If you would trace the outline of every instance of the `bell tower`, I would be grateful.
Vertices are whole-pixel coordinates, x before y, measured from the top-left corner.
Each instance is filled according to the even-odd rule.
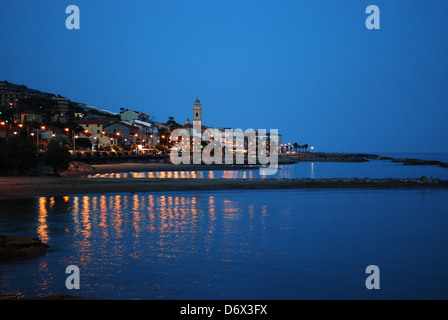
[[[202,111],[201,104],[199,100],[200,99],[196,99],[193,110],[193,126],[198,125],[199,127],[200,128],[202,124]]]

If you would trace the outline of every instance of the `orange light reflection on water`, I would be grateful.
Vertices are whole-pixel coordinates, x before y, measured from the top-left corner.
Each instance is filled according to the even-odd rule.
[[[49,238],[47,220],[48,212],[46,208],[47,201],[47,197],[40,197],[38,201],[38,220],[37,231],[38,237],[41,241],[46,242],[48,242]]]
[[[238,230],[241,219],[245,216],[249,221],[248,229],[252,232],[254,227],[263,229],[268,212],[268,206],[259,206],[255,203],[243,208],[234,199],[217,195],[201,195],[159,194],[144,193],[138,194],[89,195],[62,197],[63,201],[58,198],[38,197],[38,213],[37,234],[42,241],[46,242],[50,239],[48,221],[49,210],[66,210],[70,219],[64,223],[75,241],[75,249],[78,253],[82,263],[90,263],[94,257],[113,257],[115,263],[130,263],[129,259],[139,259],[139,255],[149,252],[153,253],[161,261],[173,258],[186,252],[179,251],[179,247],[184,247],[186,242],[194,238],[202,237],[203,241],[188,243],[188,252],[212,252],[216,242],[215,234],[218,231],[224,235],[224,241],[229,242],[233,241],[232,235]],[[45,268],[45,264],[40,267]]]

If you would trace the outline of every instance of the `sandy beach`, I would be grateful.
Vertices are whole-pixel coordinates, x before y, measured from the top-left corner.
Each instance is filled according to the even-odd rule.
[[[122,163],[120,164],[102,164],[92,166],[91,171],[75,172],[64,172],[61,177],[45,176],[27,177],[23,176],[17,177],[0,177],[0,197],[6,198],[13,197],[44,196],[51,196],[77,194],[87,194],[129,192],[198,190],[260,189],[283,189],[306,188],[408,188],[412,187],[439,188],[448,188],[448,181],[437,179],[371,179],[367,178],[335,179],[215,179],[195,179],[123,178],[118,179],[102,178],[87,178],[87,174],[98,173],[123,172],[198,170],[225,170],[248,169],[248,166],[198,165],[144,164],[140,163]]]
[[[94,169],[93,173],[109,173],[132,172],[167,171],[190,171],[213,170],[239,170],[258,169],[260,166],[252,165],[242,165],[232,164],[228,165],[224,164],[219,165],[219,164],[206,165],[196,164],[183,164],[175,165],[167,163],[113,163],[111,164],[95,164],[90,166]],[[73,173],[67,172],[63,174],[69,175],[73,175]]]

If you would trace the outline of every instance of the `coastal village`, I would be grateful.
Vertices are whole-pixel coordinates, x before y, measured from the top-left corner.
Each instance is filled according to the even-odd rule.
[[[179,141],[171,141],[171,131],[182,128],[189,130],[194,137],[194,128],[200,127],[202,132],[211,128],[221,136],[221,144],[229,143],[226,139],[226,131],[233,128],[216,128],[205,126],[203,120],[203,108],[198,97],[194,102],[192,108],[192,120],[186,119],[182,124],[177,122],[173,116],[169,116],[167,122],[160,122],[146,112],[132,108],[121,107],[118,113],[73,101],[59,95],[28,88],[27,86],[14,84],[7,81],[0,81],[0,142],[20,137],[24,138],[37,147],[37,155],[44,155],[50,142],[55,142],[71,154],[70,161],[86,159],[97,160],[119,158],[125,156],[131,157],[148,156],[162,157],[166,163],[170,149]],[[275,135],[280,164],[294,163],[300,161],[319,161],[360,162],[372,160],[389,160],[407,165],[434,165],[448,167],[446,163],[416,159],[395,159],[368,154],[324,153],[315,151],[313,146],[282,141],[282,134]],[[271,150],[271,140],[270,133],[266,133],[266,139],[263,146],[268,154]],[[246,154],[250,146],[245,137],[243,149]],[[236,150],[236,142],[231,141],[231,150]],[[26,161],[24,168],[29,168],[32,161]],[[256,130],[256,140],[261,140],[260,133]],[[203,147],[210,141],[201,141]],[[27,158],[22,155],[17,156],[21,158]],[[79,170],[75,163],[75,170]]]
[[[143,111],[125,107],[120,108],[120,112],[116,113],[103,109],[90,106],[84,103],[75,102],[65,97],[28,88],[27,86],[14,84],[7,81],[0,81],[0,138],[8,138],[12,136],[25,136],[34,141],[40,151],[44,151],[51,140],[56,140],[73,153],[87,153],[104,152],[108,153],[157,154],[167,153],[173,146],[175,142],[170,140],[170,135],[173,130],[180,128],[192,129],[194,125],[198,125],[202,130],[211,129],[220,131],[224,137],[225,130],[232,128],[214,128],[208,127],[203,124],[201,103],[199,99],[195,99],[192,111],[192,122],[189,118],[180,125],[171,115],[166,122],[159,122],[151,115]],[[278,134],[278,140],[279,152],[296,151],[301,148],[306,150],[308,145],[301,146],[296,143],[288,143],[282,144],[281,134]],[[270,141],[268,134],[268,151]]]

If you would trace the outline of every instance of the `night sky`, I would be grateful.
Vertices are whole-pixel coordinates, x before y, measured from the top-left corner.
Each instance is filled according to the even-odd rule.
[[[154,116],[157,121],[166,122],[171,115],[181,124],[191,117],[194,101],[198,96],[203,106],[203,125],[247,129],[278,129],[285,142],[313,145],[317,151],[372,152],[448,152],[448,1],[348,0],[291,0],[169,0],[121,1],[1,0],[0,5],[0,79],[61,95],[92,106],[117,112],[123,107],[144,111]],[[67,5],[78,5],[80,12],[80,30],[68,30],[65,25]],[[380,8],[380,30],[368,30],[365,25],[367,6],[372,4]]]

